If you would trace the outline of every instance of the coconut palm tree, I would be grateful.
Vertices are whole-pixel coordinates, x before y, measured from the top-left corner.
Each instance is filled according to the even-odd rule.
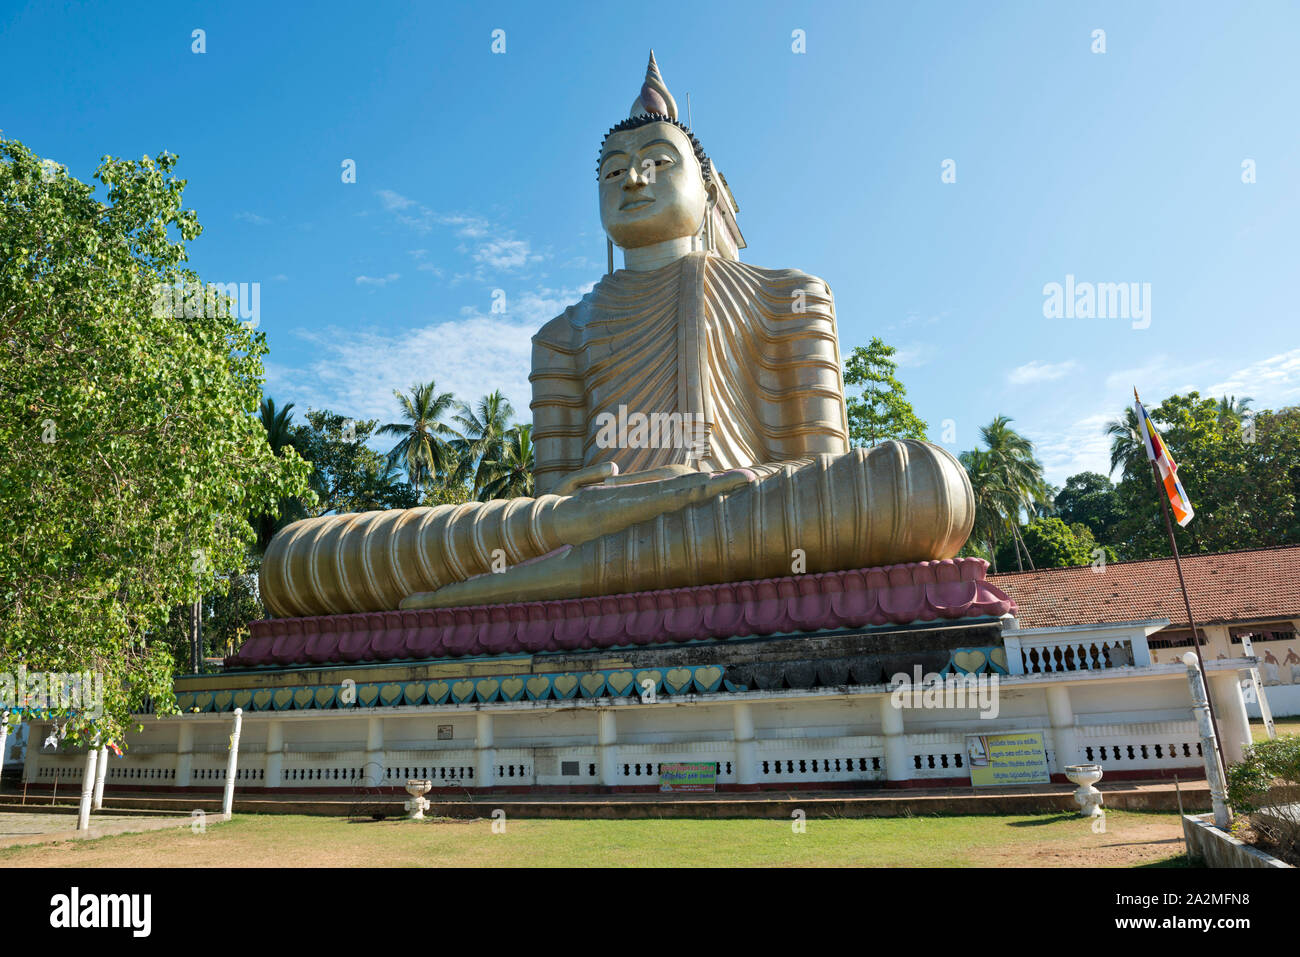
[[[514,426],[507,434],[498,458],[485,462],[487,469],[494,477],[484,485],[479,497],[480,501],[487,501],[496,498],[509,498],[534,495],[533,469],[534,465],[534,449],[531,436],[531,423]]]
[[[459,403],[459,412],[452,420],[458,427],[452,444],[460,459],[458,471],[452,478],[457,481],[471,481],[474,497],[479,497],[487,484],[497,477],[489,463],[501,461],[502,451],[514,412],[512,405],[498,389],[482,398],[472,407],[466,403]]]
[[[455,460],[449,448],[449,439],[457,434],[448,425],[440,421],[456,404],[453,394],[449,392],[437,393],[434,380],[425,383],[412,385],[408,395],[394,389],[394,394],[399,402],[403,421],[384,425],[377,430],[376,435],[400,435],[400,440],[389,453],[390,462],[402,464],[412,487],[422,488],[431,480],[443,474],[454,465]]]
[[[1249,406],[1253,401],[1253,397],[1245,397],[1238,399],[1234,396],[1223,396],[1218,401],[1217,411],[1219,424],[1222,429],[1231,426],[1240,427],[1244,418],[1249,411]]]
[[[999,415],[988,425],[981,428],[980,432],[993,468],[1000,474],[1003,486],[1012,493],[1014,500],[1010,509],[1005,514],[1016,548],[1017,562],[1023,571],[1020,555],[1022,550],[1032,569],[1034,567],[1019,531],[1021,509],[1029,515],[1035,514],[1035,505],[1047,496],[1047,487],[1043,479],[1042,467],[1035,457],[1032,442],[1009,426],[1011,418]]]
[[[986,450],[977,449],[961,453],[959,458],[968,473],[975,499],[975,515],[971,538],[980,544],[980,548],[971,550],[980,552],[991,562],[993,573],[997,573],[996,551],[999,543],[1009,532],[1008,515],[1018,512],[1019,496],[1015,489],[1007,484],[1006,477],[995,458]]]
[[[295,440],[292,422],[294,402],[277,409],[274,399],[263,397],[259,407],[259,418],[266,432],[268,444],[275,455],[282,455],[284,450],[290,448],[299,451]],[[275,533],[291,522],[306,516],[306,508],[298,498],[287,497],[279,500],[274,513],[265,513],[254,517],[252,523],[257,535],[258,550],[265,551]]]
[[[1109,422],[1104,433],[1111,438],[1110,475],[1119,467],[1124,477],[1137,477],[1144,474],[1147,458],[1144,441],[1139,425],[1135,408],[1129,405],[1125,410],[1122,416]]]

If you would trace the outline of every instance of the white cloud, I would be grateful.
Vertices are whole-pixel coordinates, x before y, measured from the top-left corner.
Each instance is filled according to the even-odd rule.
[[[390,283],[400,279],[400,274],[394,273],[390,273],[383,277],[373,277],[362,275],[356,277],[355,281],[357,285],[365,285],[379,287],[383,287]]]
[[[384,209],[393,214],[396,221],[422,234],[428,234],[436,226],[453,228],[455,235],[469,241],[458,246],[458,251],[471,256],[478,265],[474,272],[462,277],[483,281],[488,270],[506,271],[515,270],[529,263],[540,261],[547,257],[532,251],[529,241],[515,238],[512,231],[498,226],[483,217],[462,213],[440,213],[392,190],[384,189],[376,192]],[[442,276],[442,270],[438,267],[431,266],[423,270]],[[411,254],[421,258],[428,250],[413,250]]]
[[[530,258],[530,250],[528,241],[499,238],[481,244],[473,255],[475,261],[497,269],[507,270],[517,268],[528,262]]]
[[[1022,385],[1053,381],[1063,378],[1077,370],[1079,364],[1072,360],[1059,363],[1050,363],[1033,360],[1028,363],[1018,367],[1008,374],[1008,382],[1013,385]]]
[[[461,309],[461,317],[392,334],[371,330],[356,331],[347,329],[299,330],[295,334],[312,345],[316,357],[302,368],[266,361],[267,392],[283,402],[294,401],[303,412],[309,406],[329,409],[353,416],[392,421],[397,413],[392,391],[434,378],[440,391],[450,391],[463,401],[473,401],[499,387],[513,403],[517,421],[529,421],[531,337],[543,323],[560,314],[595,285],[591,282],[575,287],[559,288],[540,287],[506,295],[506,313],[491,314],[491,300]]]
[[[284,402],[293,401],[304,413],[307,407],[324,408],[365,419],[376,418],[382,423],[395,420],[398,411],[392,390],[404,390],[433,378],[439,391],[452,391],[460,400],[473,401],[499,387],[512,402],[518,421],[529,420],[531,339],[538,325],[508,317],[475,315],[390,334],[370,330],[358,331],[333,327],[295,333],[313,347],[316,357],[304,367],[290,367],[267,361],[267,393]]]
[[[243,221],[248,222],[254,225],[264,225],[270,223],[270,220],[251,211],[242,211],[235,214],[234,218]]]
[[[1123,412],[1119,408],[1113,413],[1095,413],[1075,420],[1066,425],[1045,431],[1027,428],[1023,432],[1034,444],[1036,454],[1043,465],[1045,478],[1052,484],[1062,487],[1066,478],[1083,471],[1094,471],[1106,476],[1109,472],[1110,439],[1104,432],[1110,421]]]
[[[1285,401],[1300,395],[1300,349],[1294,349],[1256,362],[1230,375],[1222,381],[1212,385],[1206,391],[1210,396],[1233,395],[1240,397],[1248,395],[1255,398],[1254,406],[1258,408],[1280,405]]]

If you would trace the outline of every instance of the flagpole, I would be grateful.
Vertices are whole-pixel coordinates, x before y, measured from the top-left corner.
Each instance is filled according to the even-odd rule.
[[[1167,496],[1162,492],[1162,482],[1155,460],[1150,462],[1172,552],[1183,598],[1186,612],[1193,639],[1193,644],[1205,688],[1210,717],[1214,728],[1216,747],[1220,753],[1215,756],[1220,765],[1221,771],[1226,771],[1226,763],[1222,759],[1223,746],[1215,708],[1208,684],[1208,676],[1201,650],[1197,627],[1195,623],[1174,533]],[[1137,390],[1134,389],[1135,400],[1140,403]]]

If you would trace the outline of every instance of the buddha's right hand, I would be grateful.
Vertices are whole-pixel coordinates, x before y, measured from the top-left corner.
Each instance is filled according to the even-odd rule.
[[[722,496],[741,488],[756,479],[748,470],[738,469],[717,473],[691,471],[687,474],[669,474],[666,478],[637,481],[630,484],[605,484],[584,486],[575,494],[566,497],[555,506],[556,529],[562,542],[574,545],[686,507]]]

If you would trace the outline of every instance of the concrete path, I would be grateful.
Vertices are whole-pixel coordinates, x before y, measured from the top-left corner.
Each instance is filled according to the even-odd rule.
[[[77,813],[0,812],[0,847],[82,839],[90,839],[125,833],[148,831],[186,826],[191,823],[190,818],[116,815],[104,812],[92,815],[90,829],[84,832],[76,830]]]

